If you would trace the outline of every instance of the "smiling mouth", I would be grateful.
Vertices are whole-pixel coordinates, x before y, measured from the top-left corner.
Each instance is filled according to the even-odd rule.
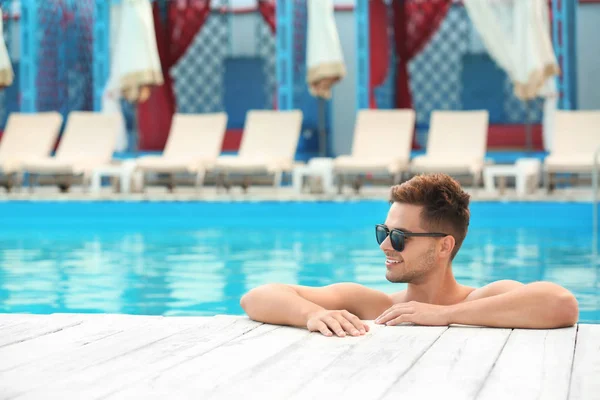
[[[389,259],[386,259],[386,264],[394,264],[401,263],[401,261],[391,259],[387,258]]]

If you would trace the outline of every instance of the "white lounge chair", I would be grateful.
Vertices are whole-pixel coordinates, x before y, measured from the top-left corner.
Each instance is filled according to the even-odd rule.
[[[49,156],[53,150],[59,134],[63,120],[62,115],[57,112],[43,112],[30,114],[14,113],[10,114],[5,130],[0,141],[0,164],[1,172],[8,177],[7,188],[9,191],[14,183],[14,178],[18,177],[17,186],[21,183],[21,175],[23,164],[30,160]]]
[[[184,173],[195,174],[196,189],[202,186],[207,171],[213,168],[221,152],[228,118],[226,113],[215,113],[213,114],[175,114],[169,136],[163,154],[159,156],[144,156],[136,159],[136,169],[144,174],[151,173],[165,173],[169,174]]]
[[[220,181],[225,181],[229,173],[238,173],[246,177],[257,174],[274,175],[274,186],[280,186],[283,172],[291,172],[300,136],[303,115],[300,110],[281,111],[261,110],[252,110],[247,113],[242,139],[238,155],[232,156],[222,156],[218,158],[215,167],[215,172],[220,174]],[[244,189],[248,184],[247,178],[244,180]]]
[[[550,154],[544,159],[545,184],[548,189],[552,187],[554,177],[558,173],[587,174],[592,172],[595,152],[600,148],[600,110],[555,110],[552,144]]]
[[[489,113],[483,109],[475,111],[432,111],[425,155],[415,157],[411,163],[411,172],[416,173],[431,173],[436,172],[459,175],[472,175],[474,186],[478,186],[481,181],[483,166],[484,168],[488,133]]]
[[[89,182],[93,169],[100,166],[110,163],[116,146],[117,136],[122,116],[118,112],[114,114],[74,111],[69,114],[65,129],[54,157],[41,157],[34,160],[30,160],[23,165],[23,171],[30,173],[30,186],[32,191],[35,178],[39,175],[67,176],[67,181],[64,187],[68,189],[72,176],[82,176],[86,187]]]
[[[411,109],[395,109],[393,110],[360,110],[357,116],[352,146],[351,155],[344,155],[337,157],[334,161],[334,173],[338,181],[338,188],[341,193],[345,177],[354,175],[375,174],[382,174],[391,175],[395,183],[400,181],[402,173],[409,171],[410,156],[415,123],[415,111]]]

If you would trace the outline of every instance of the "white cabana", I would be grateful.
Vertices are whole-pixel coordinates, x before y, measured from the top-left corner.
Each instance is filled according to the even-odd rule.
[[[334,15],[334,5],[332,0],[308,0],[307,6],[308,10],[307,31],[307,80],[311,94],[315,96],[327,99],[331,97],[331,87],[347,74]]]
[[[546,97],[545,114],[545,120],[551,119],[550,115],[556,108],[556,91],[555,76],[559,74],[559,68],[553,48],[550,36],[550,25],[548,4],[547,0],[464,0],[464,4],[470,18],[481,37],[490,55],[499,66],[506,72],[513,83],[515,95],[522,100],[526,101],[539,97]],[[551,132],[548,126],[544,125],[544,142],[547,148],[551,145]]]
[[[152,8],[150,0],[123,0],[121,4],[114,7],[111,17],[117,17],[117,24],[110,33],[116,38],[113,46],[110,76],[106,88],[103,100],[103,111],[112,112],[120,109],[119,99],[123,98],[132,103],[138,103],[146,101],[150,95],[152,86],[162,85],[164,80],[156,41]],[[125,130],[119,137],[117,148],[121,150],[126,146],[127,141]]]
[[[11,62],[6,45],[3,33],[3,24],[2,11],[0,8],[0,88],[8,87],[13,83],[14,73]]]

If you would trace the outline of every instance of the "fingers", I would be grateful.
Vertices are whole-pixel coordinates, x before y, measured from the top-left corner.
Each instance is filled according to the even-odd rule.
[[[347,333],[351,334],[353,336],[360,336],[361,334],[359,330],[354,326],[352,322],[351,322],[342,315],[336,317],[336,319]]]
[[[346,332],[345,331],[342,327],[340,323],[335,318],[331,317],[328,317],[323,319],[323,323],[324,321],[332,331],[340,337],[344,337],[346,336]]]
[[[378,318],[375,322],[378,324],[385,324],[394,318],[398,316],[398,314],[396,313],[389,313],[387,314],[382,316]]]
[[[377,323],[378,323],[385,318],[395,311],[398,310],[398,305],[394,305],[396,306],[391,307],[382,313],[375,321]]]
[[[362,321],[356,316],[345,310],[342,312],[342,316],[353,325],[360,334],[363,334],[369,331],[369,326]]]
[[[389,311],[388,313],[387,311],[383,313],[378,317],[376,318],[374,322],[377,324],[379,324],[383,323],[382,321],[389,315]]]
[[[340,337],[344,337],[348,334],[355,336],[359,336],[364,334],[369,330],[368,325],[364,324],[359,318],[344,310],[339,314],[327,317],[323,320],[333,332],[334,332]]]
[[[415,315],[414,310],[407,309],[405,310],[396,310],[383,316],[378,318],[374,323],[380,324],[384,324],[388,326],[392,326],[397,325],[401,323],[408,322],[413,322],[414,317]]]
[[[331,336],[336,335],[340,337],[344,337],[349,334],[353,336],[359,336],[363,335],[370,330],[369,326],[356,316],[345,310],[338,311],[332,311],[322,314],[308,322],[307,327],[310,331],[318,331],[326,336]]]
[[[394,326],[399,324],[404,323],[412,322],[412,314],[403,314],[399,316],[393,319],[392,319],[385,324],[388,326]]]
[[[322,334],[325,336],[331,337],[333,335],[331,331],[330,331],[328,327],[324,322],[320,321],[316,324],[316,330],[317,330]]]
[[[411,314],[415,312],[414,308],[409,306],[401,306],[397,305],[382,313],[375,321],[375,323],[380,324],[384,324],[400,315],[405,314]]]
[[[396,309],[394,310],[389,310],[385,312],[381,315],[375,320],[375,323],[380,324],[384,324],[401,313],[402,312]]]

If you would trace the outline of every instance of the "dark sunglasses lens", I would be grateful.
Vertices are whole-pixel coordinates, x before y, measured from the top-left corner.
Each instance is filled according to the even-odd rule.
[[[383,227],[377,226],[376,229],[376,237],[378,244],[380,244],[384,242],[387,236],[387,232],[385,228]]]
[[[395,250],[400,252],[404,250],[404,235],[397,231],[392,231],[390,235],[390,238],[392,246]]]

